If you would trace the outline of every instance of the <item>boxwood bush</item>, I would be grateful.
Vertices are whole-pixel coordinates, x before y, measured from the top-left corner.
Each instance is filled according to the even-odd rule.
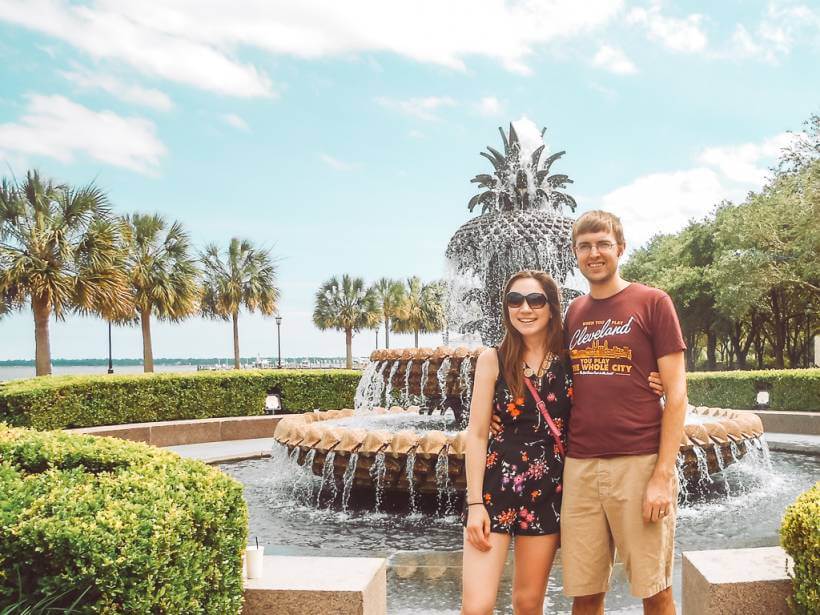
[[[239,614],[242,603],[241,555],[247,540],[247,512],[240,483],[207,465],[144,445],[113,439],[7,427],[0,422],[0,606],[14,603],[21,593],[32,602],[43,596],[64,595],[68,605],[74,596],[84,593],[78,613]]]
[[[272,391],[279,391],[285,412],[294,412],[351,407],[361,372],[349,370],[242,370],[237,371],[134,375],[62,376],[13,381],[0,385],[0,419],[12,425],[32,427],[38,429],[57,429],[167,420],[259,415],[263,413],[266,395]]]
[[[804,493],[786,510],[781,529],[781,543],[784,549],[794,559],[793,586],[793,595],[790,601],[793,612],[806,615],[820,613],[820,481]]]
[[[760,388],[765,388],[770,394],[769,409],[774,410],[803,411],[820,411],[820,369],[809,369],[714,372],[695,372],[688,374],[688,393],[690,404],[737,409],[755,409],[757,393]]]

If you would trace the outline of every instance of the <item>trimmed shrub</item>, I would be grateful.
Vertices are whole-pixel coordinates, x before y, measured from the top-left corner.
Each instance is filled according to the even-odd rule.
[[[793,612],[804,615],[820,613],[820,481],[810,489],[798,497],[796,501],[786,510],[780,532],[782,547],[794,559],[793,586],[793,595],[790,602]]]
[[[695,405],[739,409],[755,409],[757,405],[756,397],[759,389],[764,388],[770,392],[769,409],[774,410],[803,411],[820,411],[820,369],[804,369],[802,370],[772,370],[717,372],[695,372],[687,374],[689,402]]]
[[[0,387],[0,419],[12,425],[32,427],[38,429],[56,429],[170,420],[259,415],[263,413],[266,395],[273,390],[280,393],[285,413],[351,407],[361,372],[350,370],[242,370],[238,371],[110,376],[59,376],[7,382]]]
[[[240,483],[205,464],[141,444],[114,439],[12,428],[0,424],[0,601],[0,605],[13,603],[21,592],[30,600],[66,594],[67,605],[84,591],[78,613],[176,613],[183,614],[240,613],[243,592],[241,557],[247,538],[247,510]]]

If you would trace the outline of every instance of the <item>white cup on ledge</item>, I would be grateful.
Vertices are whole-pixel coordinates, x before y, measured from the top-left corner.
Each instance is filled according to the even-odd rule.
[[[264,546],[247,546],[245,553],[246,574],[248,579],[257,579],[263,577],[263,566]]]

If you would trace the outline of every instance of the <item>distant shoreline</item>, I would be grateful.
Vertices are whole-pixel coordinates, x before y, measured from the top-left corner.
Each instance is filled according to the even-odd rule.
[[[208,365],[233,363],[233,357],[212,357],[210,358],[154,358],[154,365]],[[108,366],[108,358],[89,358],[87,359],[52,359],[52,366]],[[311,361],[344,361],[346,357],[331,357],[301,356],[299,357],[282,357],[282,362],[292,363],[306,360]],[[16,359],[12,360],[0,360],[0,367],[33,367],[36,362],[32,359]],[[111,361],[114,366],[128,366],[143,365],[143,360],[139,358],[122,358]],[[258,357],[241,357],[241,363],[254,363]],[[261,357],[272,363],[277,361],[277,357]]]

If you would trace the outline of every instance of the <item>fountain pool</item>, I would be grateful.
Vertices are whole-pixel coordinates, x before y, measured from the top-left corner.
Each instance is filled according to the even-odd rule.
[[[403,615],[426,613],[433,615],[457,613],[460,599],[461,526],[456,514],[434,515],[416,513],[394,514],[373,512],[370,503],[364,511],[352,506],[346,513],[314,504],[321,477],[310,475],[310,498],[305,483],[301,502],[291,495],[296,475],[307,480],[307,474],[282,457],[281,450],[271,458],[221,465],[222,470],[243,482],[250,513],[250,534],[266,544],[266,552],[277,554],[357,556],[382,556],[388,558],[388,612]],[[750,455],[711,477],[712,481],[692,490],[680,508],[676,546],[677,553],[675,591],[680,598],[680,552],[690,550],[772,546],[778,544],[778,530],[783,511],[800,493],[812,485],[820,474],[820,458],[811,455],[771,452],[769,468],[762,456]],[[640,612],[638,602],[629,596],[623,572],[617,565],[606,612],[621,613]],[[570,603],[555,589],[560,586],[561,568],[559,559],[551,575],[549,612],[569,613]],[[499,612],[510,613],[509,568],[499,598]]]

